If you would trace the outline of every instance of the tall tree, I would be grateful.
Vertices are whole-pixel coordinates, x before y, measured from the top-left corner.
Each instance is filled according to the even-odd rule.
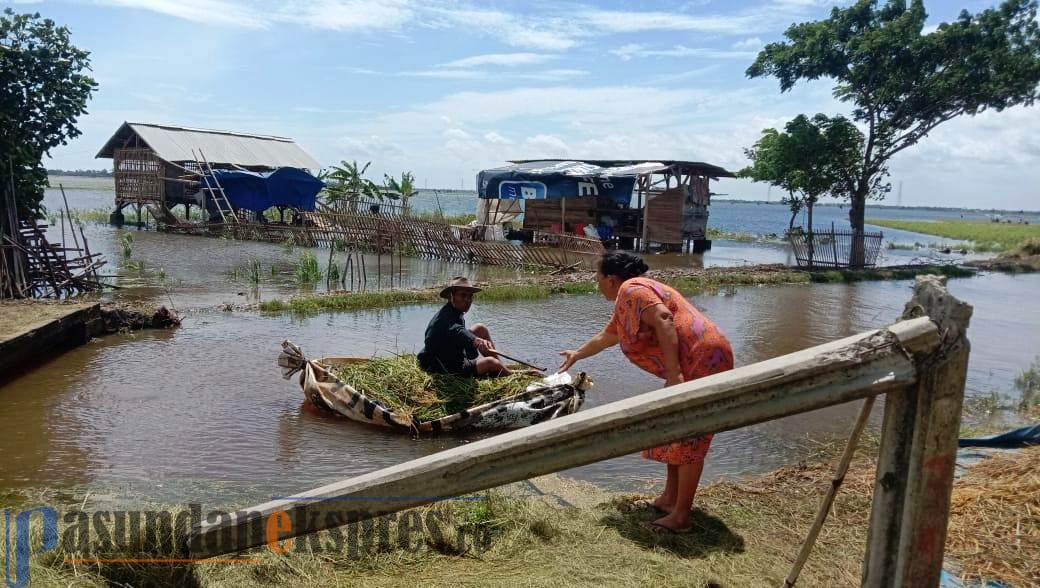
[[[738,172],[739,176],[770,183],[786,191],[785,201],[792,210],[791,227],[797,214],[804,207],[807,213],[807,228],[809,233],[813,232],[812,216],[814,204],[823,196],[843,197],[847,195],[850,170],[854,170],[858,162],[864,141],[863,135],[850,120],[841,116],[829,117],[823,114],[818,114],[810,118],[802,114],[786,124],[783,133],[771,128],[763,130],[761,139],[744,152],[753,164]]]
[[[746,72],[749,77],[776,76],[784,93],[801,80],[834,79],[834,97],[853,105],[853,118],[865,128],[865,139],[859,162],[848,179],[847,192],[850,198],[850,223],[859,236],[853,249],[853,265],[860,265],[864,262],[863,231],[867,198],[882,198],[891,187],[886,181],[888,161],[897,153],[917,143],[940,124],[961,115],[974,115],[989,109],[1000,111],[1014,105],[1032,105],[1038,96],[1040,77],[1040,35],[1036,0],[1007,0],[998,7],[973,15],[964,10],[954,22],[941,24],[935,32],[921,34],[927,17],[922,0],[891,0],[880,6],[878,0],[860,0],[848,8],[833,8],[829,19],[792,25],[784,34],[788,41],[768,44]]]
[[[86,112],[86,104],[97,85],[89,75],[89,53],[72,45],[67,27],[58,27],[51,19],[42,19],[39,14],[16,14],[8,7],[0,16],[0,178],[8,183],[12,170],[19,213],[23,218],[36,217],[42,212],[41,205],[48,177],[41,160],[54,148],[81,134],[75,124],[78,117]]]

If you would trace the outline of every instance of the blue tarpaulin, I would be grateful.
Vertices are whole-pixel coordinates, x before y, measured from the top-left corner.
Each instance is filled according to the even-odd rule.
[[[610,199],[624,206],[630,205],[636,179],[639,174],[650,169],[662,167],[661,163],[648,163],[636,165],[605,167],[581,161],[532,161],[481,171],[477,178],[478,197],[485,199],[555,199],[588,196]]]
[[[213,170],[213,175],[222,188],[231,204],[236,208],[259,212],[275,206],[287,206],[307,211],[314,211],[317,195],[325,184],[304,170],[293,168],[280,168],[270,172],[256,172],[236,170]],[[209,177],[208,181],[211,186],[215,186],[214,177]]]
[[[1023,447],[1033,445],[1040,445],[1040,424],[1020,428],[997,435],[989,437],[979,438],[963,438],[959,439],[959,447]]]

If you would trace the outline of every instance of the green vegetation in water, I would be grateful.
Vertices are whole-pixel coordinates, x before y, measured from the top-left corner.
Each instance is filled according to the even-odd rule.
[[[121,247],[124,258],[128,258],[132,256],[134,239],[132,233],[127,232],[122,235],[120,241]]]
[[[327,273],[326,278],[328,282],[335,283],[339,283],[340,279],[340,272],[335,259],[333,255],[330,255],[330,261],[327,269]]]
[[[1010,252],[1011,255],[1019,257],[1027,257],[1040,255],[1040,237],[1034,237],[1022,242]]]
[[[745,231],[734,232],[732,231],[726,231],[712,227],[708,227],[706,236],[709,240],[727,240],[739,242],[753,242],[759,239],[759,237],[749,232]]]
[[[972,249],[976,251],[988,251],[999,252],[1012,250],[1029,239],[1040,239],[1040,225],[1013,224],[983,221],[952,220],[924,221],[870,219],[867,224],[973,242]]]
[[[1014,383],[1019,395],[1018,411],[1035,419],[1040,419],[1040,356],[1038,356],[1027,369],[1017,376]]]
[[[465,409],[522,393],[537,377],[517,372],[506,377],[477,379],[447,375],[432,375],[420,370],[415,355],[401,355],[387,358],[375,358],[370,361],[344,365],[333,370],[341,380],[397,414],[425,421],[438,419],[458,412]]]
[[[284,251],[289,254],[293,253],[295,246],[295,238],[293,233],[289,233],[289,234],[282,243]]]
[[[388,290],[376,292],[340,292],[329,294],[306,295],[294,297],[288,300],[271,300],[261,303],[259,309],[264,312],[280,312],[289,311],[300,314],[308,314],[326,311],[347,311],[393,307],[407,304],[442,303],[437,290]],[[776,272],[725,272],[660,279],[688,296],[726,286],[807,283],[811,280],[807,272],[792,270]],[[595,282],[559,282],[555,283],[517,283],[487,286],[476,296],[476,303],[546,299],[558,295],[587,295],[599,293]]]
[[[931,266],[904,268],[879,268],[860,270],[852,270],[840,269],[820,271],[812,271],[811,276],[812,282],[833,283],[846,283],[864,281],[906,280],[914,278],[919,275],[943,275],[949,277],[970,277],[975,275],[976,270],[958,265],[939,265]]]
[[[320,267],[317,259],[313,252],[307,251],[301,254],[295,265],[295,271],[294,273],[296,281],[301,284],[311,284],[319,281],[323,278],[323,273]]]
[[[441,211],[411,213],[411,219],[433,222],[441,224],[462,225],[466,225],[475,220],[477,215],[471,213],[455,214],[445,214]]]
[[[249,262],[249,279],[250,283],[257,285],[261,282],[262,268],[260,260],[252,257]]]

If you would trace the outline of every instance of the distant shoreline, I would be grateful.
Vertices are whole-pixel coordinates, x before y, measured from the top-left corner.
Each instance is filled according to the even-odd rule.
[[[56,189],[58,183],[63,179],[66,188],[77,189],[105,189],[114,190],[114,181],[112,175],[68,175],[50,174],[49,178],[51,187]],[[870,204],[867,209],[918,210],[1002,214],[1017,214],[1040,215],[1040,210],[987,209],[926,206],[903,206],[880,204]],[[728,198],[714,198],[711,202],[737,204],[750,204],[774,206],[787,206],[778,201],[769,201]],[[438,192],[443,196],[455,195],[449,193],[468,194],[476,195],[474,191],[445,188],[421,188],[418,192]],[[815,206],[832,208],[845,206],[845,203],[831,202],[820,202]],[[107,186],[100,185],[107,179],[111,184]]]

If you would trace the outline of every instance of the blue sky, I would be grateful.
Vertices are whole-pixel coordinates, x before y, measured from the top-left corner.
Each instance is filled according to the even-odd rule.
[[[424,187],[473,187],[475,172],[513,158],[555,157],[681,159],[708,161],[734,170],[745,164],[741,149],[755,142],[762,128],[780,126],[798,113],[848,113],[848,107],[831,99],[829,82],[804,84],[783,95],[774,79],[748,80],[743,74],[762,44],[778,40],[789,23],[825,17],[834,1],[794,0],[651,2],[490,2],[387,0],[84,0],[15,3],[15,10],[38,12],[70,27],[75,44],[92,52],[93,70],[100,87],[81,122],[83,136],[53,151],[52,168],[100,168],[110,164],[92,157],[122,121],[152,122],[290,136],[325,164],[347,159],[371,162],[375,178],[411,169]],[[894,184],[903,183],[903,204],[1040,209],[1040,109],[1018,108],[949,122],[918,146],[899,155],[891,166]],[[975,12],[996,2],[926,2],[932,26],[955,17],[962,7]],[[767,186],[729,180],[714,188],[736,198],[766,198]]]

